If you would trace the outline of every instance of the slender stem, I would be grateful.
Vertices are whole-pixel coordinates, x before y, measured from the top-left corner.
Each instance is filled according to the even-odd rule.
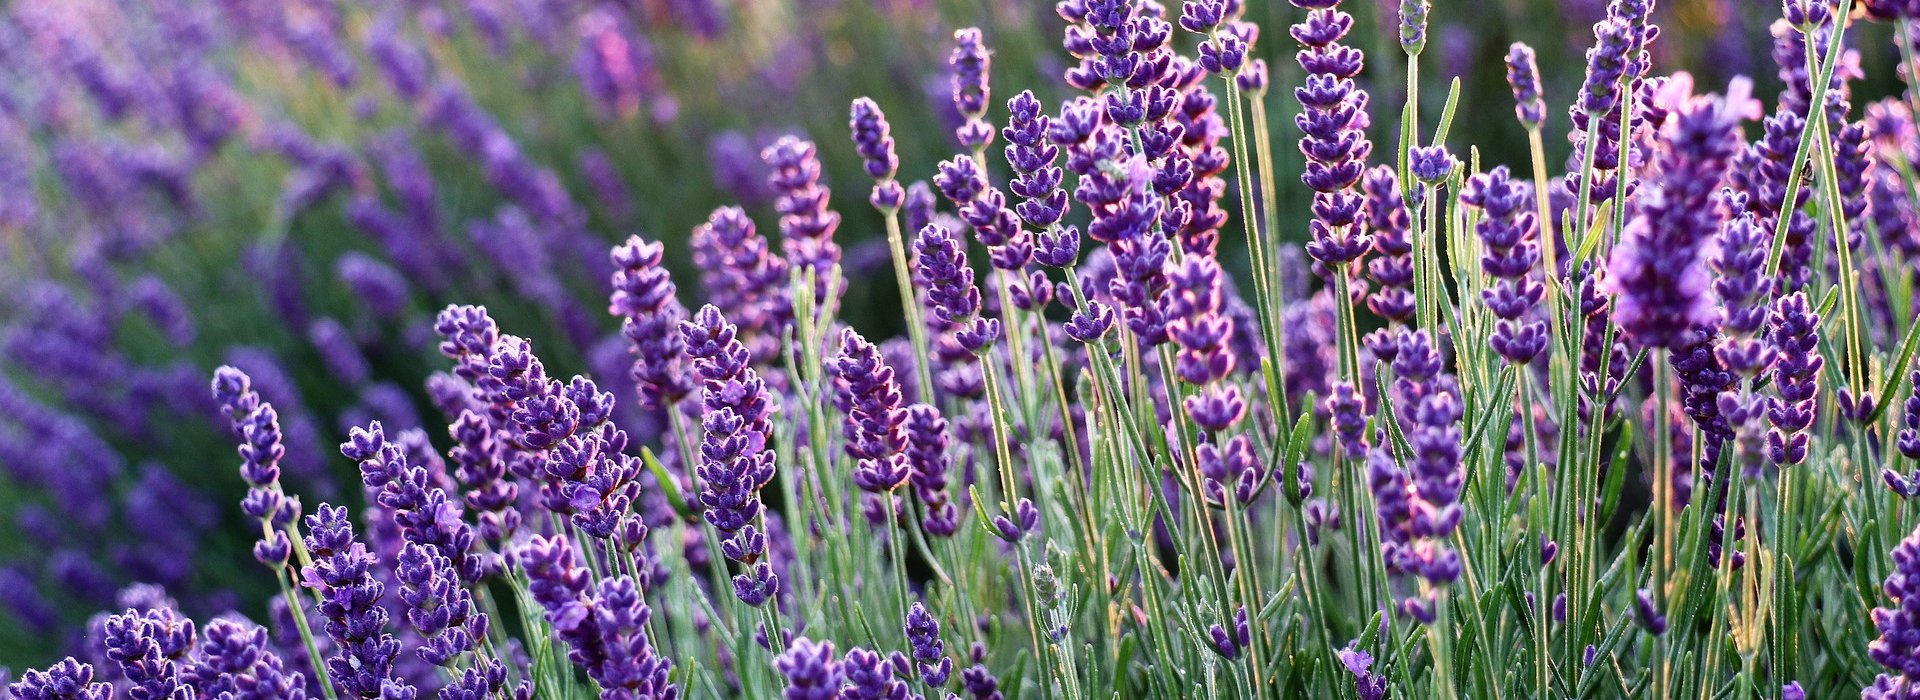
[[[921,401],[933,402],[934,386],[931,370],[930,344],[919,301],[911,277],[906,250],[900,225],[898,207],[888,207],[883,209],[889,247],[909,338],[915,353],[915,379]]]

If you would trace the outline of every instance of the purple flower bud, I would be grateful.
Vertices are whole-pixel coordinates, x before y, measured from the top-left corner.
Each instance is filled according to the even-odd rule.
[[[1516,118],[1529,129],[1539,129],[1546,119],[1546,106],[1543,99],[1539,71],[1533,49],[1522,42],[1515,42],[1510,48],[1506,61],[1508,82],[1514,95]]]
[[[1410,55],[1416,56],[1421,53],[1426,43],[1427,18],[1432,6],[1425,0],[1401,0],[1399,10],[1399,39],[1404,51]]]
[[[1819,374],[1825,363],[1818,350],[1819,317],[1811,308],[1803,291],[1780,298],[1776,303],[1768,337],[1779,355],[1773,371],[1773,382],[1777,395],[1768,405],[1767,416],[1774,429],[1768,435],[1769,456],[1776,465],[1786,467],[1805,461],[1810,436],[1807,432],[1816,416]]]
[[[1482,290],[1482,299],[1497,320],[1488,343],[1502,358],[1514,365],[1525,365],[1546,348],[1548,331],[1544,320],[1528,320],[1524,318],[1538,305],[1546,290],[1534,273],[1540,259],[1536,222],[1531,207],[1531,187],[1513,180],[1505,166],[1498,166],[1490,172],[1471,176],[1461,192],[1462,203],[1481,209],[1483,216],[1474,226],[1484,245],[1481,266],[1489,278],[1487,287]]]
[[[774,659],[774,666],[785,680],[786,686],[782,694],[783,700],[838,700],[846,677],[841,664],[835,657],[833,645],[830,641],[817,643],[805,637],[797,637],[787,646],[786,650]]]
[[[632,374],[646,407],[670,407],[686,395],[691,388],[680,365],[683,355],[678,326],[687,314],[675,297],[675,287],[662,264],[663,248],[662,243],[645,241],[638,236],[631,236],[625,243],[613,249],[610,256],[615,268],[609,313],[622,320],[622,332],[629,341],[634,359]]]
[[[997,515],[993,517],[991,523],[993,534],[1007,542],[1017,544],[1038,527],[1039,521],[1039,511],[1029,499],[1021,498],[1016,504],[1011,518],[1006,515]]]
[[[1909,459],[1920,461],[1920,390],[1912,390],[1902,405],[1900,428],[1896,441],[1899,452]],[[1909,373],[1909,387],[1920,387],[1920,367]]]
[[[1410,173],[1423,182],[1431,185],[1446,179],[1459,163],[1442,144],[1429,147],[1414,146],[1409,149],[1408,166]]]
[[[113,700],[114,688],[111,684],[94,682],[94,669],[89,665],[81,663],[69,657],[45,670],[27,670],[18,681],[7,687],[13,698],[20,700]]]
[[[1635,619],[1646,631],[1655,636],[1660,636],[1666,631],[1668,624],[1666,617],[1657,610],[1651,591],[1640,589],[1636,594],[1634,604]]]
[[[850,124],[853,140],[868,175],[877,181],[869,198],[874,207],[887,210],[899,208],[905,199],[904,189],[893,179],[899,165],[887,120],[876,103],[871,98],[861,97],[852,102]]]
[[[956,138],[963,147],[976,150],[985,148],[992,140],[993,132],[984,119],[990,98],[989,75],[991,60],[980,29],[970,27],[956,30],[954,34],[954,48],[949,56],[951,92],[954,106],[966,121],[954,131]]]
[[[841,257],[841,250],[832,237],[840,222],[840,215],[828,208],[830,191],[820,184],[821,168],[813,143],[786,135],[762,152],[762,158],[772,171],[768,180],[778,196],[774,207],[780,214],[779,224],[788,265],[797,272],[810,272],[814,277],[816,301],[823,301],[830,295],[836,295],[843,290],[827,288]]]

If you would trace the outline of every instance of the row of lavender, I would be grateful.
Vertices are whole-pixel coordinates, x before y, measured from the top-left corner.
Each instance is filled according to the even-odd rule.
[[[327,491],[319,432],[281,372],[221,368],[212,393],[240,440],[253,554],[280,580],[270,632],[234,616],[196,626],[155,586],[121,593],[125,614],[100,617],[96,664],[69,661],[12,686],[18,697],[415,697],[673,697],[784,692],[787,697],[1300,695],[1691,694],[1909,696],[1915,622],[1904,606],[1920,536],[1903,543],[1902,500],[1919,489],[1920,411],[1907,370],[1914,350],[1911,112],[1899,96],[1854,110],[1847,34],[1860,19],[1893,21],[1908,52],[1906,6],[1792,3],[1773,31],[1784,91],[1768,110],[1745,80],[1700,97],[1688,75],[1653,76],[1653,3],[1609,4],[1573,107],[1570,164],[1549,170],[1542,143],[1547,111],[1532,50],[1517,44],[1506,63],[1532,173],[1449,153],[1455,95],[1426,138],[1417,94],[1428,7],[1402,2],[1397,32],[1409,97],[1397,120],[1355,83],[1366,64],[1337,1],[1296,0],[1297,74],[1258,60],[1259,31],[1236,2],[1205,0],[1170,11],[1150,2],[1062,2],[1072,97],[1051,108],[1029,91],[1008,100],[1004,129],[990,124],[989,54],[977,29],[956,33],[950,75],[959,152],[926,184],[904,185],[880,103],[854,101],[850,128],[900,291],[904,336],[876,345],[838,320],[853,289],[815,144],[786,137],[763,151],[780,237],[772,242],[742,209],[720,208],[689,240],[707,306],[690,313],[655,244],[634,238],[605,257],[553,175],[525,164],[483,112],[443,91],[419,98],[465,150],[486,156],[485,176],[517,205],[496,221],[514,292],[553,313],[558,348],[593,346],[597,333],[557,269],[608,279],[632,366],[565,381],[550,375],[530,343],[478,306],[451,306],[421,330],[454,365],[424,385],[450,430],[430,437],[403,389],[381,387],[344,325],[305,324],[334,377],[364,387],[342,455],[358,464],[368,508],[303,507],[299,497],[360,500]],[[1309,216],[1282,216],[1277,157],[1269,92],[1295,97]],[[382,299],[466,266],[438,246],[396,246]],[[354,182],[351,159],[297,172],[275,220],[318,202],[329,178]],[[183,366],[150,391],[205,412]],[[81,338],[112,335],[48,300]],[[1398,128],[1397,156],[1376,158],[1370,136]],[[285,272],[270,234],[260,274]],[[77,356],[49,344],[35,358],[55,367]],[[1305,249],[1284,246],[1282,228],[1306,228]],[[1835,633],[1875,626],[1880,641]],[[1225,269],[1249,269],[1243,295]]]
[[[8,182],[0,205],[6,374],[0,444],[9,486],[0,569],[0,659],[36,658],[82,637],[91,611],[114,606],[130,584],[157,584],[193,611],[252,610],[262,584],[244,564],[245,542],[230,533],[233,474],[204,467],[226,455],[227,429],[203,430],[214,410],[202,388],[207,370],[223,362],[246,368],[284,413],[292,483],[311,496],[337,497],[343,480],[328,464],[326,446],[375,416],[394,426],[421,426],[423,356],[432,354],[431,307],[450,299],[486,300],[564,346],[567,364],[618,361],[622,343],[590,309],[609,271],[600,231],[662,221],[663,202],[725,196],[762,205],[770,196],[757,146],[775,136],[743,130],[815,75],[847,14],[863,9],[902,37],[946,32],[906,7],[855,8],[798,23],[775,6],[752,12],[698,0],[637,9],[593,3],[474,1],[384,6],[349,3],[17,3],[0,23],[7,86],[0,108]],[[713,184],[633,187],[635,176],[712,153]],[[684,73],[706,71],[722,56],[731,70],[683,100]],[[807,30],[767,40],[768,24]],[[935,64],[894,49],[897,65]],[[735,116],[708,121],[720,100]],[[549,98],[544,105],[515,100],[522,92]],[[811,127],[839,129],[835,113]]]

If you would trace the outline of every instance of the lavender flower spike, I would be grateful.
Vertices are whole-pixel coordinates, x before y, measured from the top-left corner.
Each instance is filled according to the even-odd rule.
[[[1750,82],[1736,77],[1724,97],[1686,97],[1670,118],[1662,135],[1669,147],[1660,151],[1657,180],[1643,198],[1637,214],[1629,222],[1608,263],[1607,283],[1618,296],[1612,312],[1617,325],[1629,336],[1646,347],[1677,347],[1691,329],[1714,322],[1713,300],[1704,257],[1704,243],[1710,241],[1719,226],[1722,210],[1712,200],[1727,162],[1738,146],[1738,128],[1750,102]]]
[[[1515,99],[1515,111],[1517,119],[1529,129],[1538,130],[1546,120],[1546,106],[1542,97],[1541,80],[1534,50],[1523,43],[1515,42],[1510,48],[1506,61],[1507,67],[1507,78]]]
[[[1819,373],[1824,366],[1824,359],[1818,352],[1820,318],[1809,303],[1804,292],[1797,292],[1777,300],[1768,339],[1779,354],[1773,370],[1773,381],[1777,394],[1768,407],[1767,415],[1774,428],[1768,435],[1768,451],[1772,462],[1782,467],[1802,463],[1806,458],[1810,436],[1807,431],[1816,417]]]
[[[317,513],[305,518],[309,532],[305,543],[314,561],[301,572],[304,585],[317,591],[325,630],[337,650],[325,660],[329,676],[346,697],[390,699],[396,689],[414,692],[394,672],[394,662],[400,651],[400,642],[386,630],[389,614],[379,603],[386,588],[373,574],[372,568],[378,560],[355,536],[345,508],[322,504]]]
[[[774,661],[775,668],[787,682],[781,696],[785,700],[838,700],[846,677],[840,662],[835,657],[833,645],[830,641],[816,642],[805,637],[797,637]]]
[[[845,279],[837,290],[827,288],[841,259],[841,250],[832,237],[841,220],[839,214],[829,209],[830,190],[820,184],[821,168],[813,142],[787,136],[780,139],[761,153],[771,170],[769,182],[778,194],[775,206],[780,215],[779,224],[788,265],[796,272],[812,272],[817,302],[844,291]]]
[[[300,508],[298,499],[284,495],[279,486],[279,463],[285,453],[276,411],[253,391],[247,374],[230,366],[222,366],[216,370],[212,385],[213,394],[231,420],[234,430],[242,436],[239,451],[243,461],[239,471],[249,488],[242,502],[242,511],[249,517],[260,521],[263,531],[262,538],[254,547],[255,558],[262,563],[275,568],[286,565],[293,544],[283,529],[297,518]]]
[[[750,568],[734,578],[736,596],[751,605],[765,604],[779,589],[779,579],[768,562],[761,560],[767,549],[767,536],[755,525],[762,507],[758,494],[775,476],[770,415],[774,410],[768,388],[749,363],[752,356],[736,336],[736,329],[710,304],[682,325],[681,331],[696,371],[704,386],[703,434],[698,471],[703,518],[726,536],[720,547],[723,555]]]
[[[1489,342],[1493,349],[1510,364],[1523,366],[1545,349],[1547,344],[1547,326],[1544,320],[1526,318],[1542,299],[1545,290],[1535,273],[1541,258],[1534,214],[1531,210],[1531,187],[1514,180],[1505,166],[1500,166],[1487,173],[1476,175],[1469,179],[1461,194],[1461,202],[1481,209],[1484,215],[1474,226],[1484,245],[1481,266],[1490,280],[1481,295],[1489,311],[1498,319]]]
[[[1913,388],[1902,406],[1900,429],[1897,435],[1897,447],[1901,454],[1909,459],[1920,461],[1920,388]],[[1909,373],[1909,387],[1920,387],[1920,367]]]
[[[845,452],[855,460],[854,480],[861,489],[873,493],[890,492],[905,483],[910,471],[905,453],[906,437],[903,427],[907,412],[902,407],[902,393],[893,369],[885,364],[877,348],[849,327],[841,332],[841,353],[827,368],[836,381],[836,399],[846,413],[843,434],[846,439]]]
[[[916,279],[925,286],[932,316],[945,327],[955,329],[957,340],[969,351],[981,353],[997,339],[1000,329],[999,320],[980,318],[981,296],[974,284],[974,272],[967,263],[961,241],[943,226],[931,223],[920,231],[914,242],[914,271]]]
[[[911,656],[923,681],[931,688],[941,688],[947,684],[953,670],[953,662],[945,653],[945,644],[940,638],[940,625],[938,620],[928,612],[923,604],[915,602],[907,613],[904,630],[912,649]]]
[[[1372,145],[1365,137],[1367,93],[1353,81],[1365,64],[1360,50],[1338,43],[1352,29],[1353,17],[1337,9],[1338,1],[1294,0],[1296,6],[1313,9],[1302,22],[1293,26],[1292,35],[1302,46],[1296,57],[1307,74],[1305,84],[1294,91],[1304,110],[1295,123],[1304,132],[1300,147],[1308,162],[1301,180],[1315,192],[1308,254],[1329,267],[1339,267],[1359,259],[1372,244],[1366,228],[1357,226],[1365,200],[1355,191]]]
[[[854,100],[851,107],[850,126],[852,138],[867,174],[876,181],[870,196],[870,203],[878,209],[887,210],[897,209],[904,203],[905,191],[895,178],[899,163],[889,125],[885,115],[871,98],[863,97]]]
[[[1862,690],[1862,700],[1904,700],[1913,697],[1915,687],[1920,686],[1920,529],[1898,543],[1891,553],[1893,567],[1882,588],[1893,603],[1893,607],[1872,609],[1871,618],[1880,636],[1868,644],[1868,656],[1890,671],[1877,676],[1873,685]]]
[[[953,36],[955,44],[950,56],[952,100],[956,109],[966,121],[955,130],[955,137],[963,147],[977,151],[984,149],[992,141],[993,129],[985,119],[990,97],[989,73],[991,64],[990,53],[985,46],[981,30],[973,27],[956,30]]]
[[[18,682],[12,684],[7,688],[15,700],[113,700],[114,688],[111,684],[94,682],[94,669],[89,665],[81,663],[70,656],[45,670],[30,670],[23,674]]]
[[[614,267],[610,313],[622,319],[622,332],[631,344],[630,351],[635,357],[632,372],[644,405],[652,408],[669,407],[679,402],[691,389],[681,366],[683,352],[677,327],[687,314],[675,297],[675,286],[662,266],[663,248],[662,243],[645,241],[638,236],[632,236],[623,244],[612,249],[611,256]]]

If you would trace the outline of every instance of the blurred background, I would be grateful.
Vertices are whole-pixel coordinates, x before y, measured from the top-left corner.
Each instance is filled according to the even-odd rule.
[[[1013,93],[1030,88],[1052,107],[1066,95],[1060,19],[1040,0],[218,0],[14,0],[0,10],[0,666],[39,665],[84,648],[90,615],[163,590],[195,617],[234,609],[261,620],[272,578],[250,558],[232,440],[209,400],[208,376],[222,362],[242,367],[280,412],[288,443],[286,482],[306,502],[361,503],[356,471],[334,450],[347,428],[373,419],[446,437],[425,383],[445,363],[434,349],[431,314],[448,303],[486,304],[508,332],[531,338],[556,375],[589,372],[609,385],[626,383],[627,348],[606,308],[609,246],[633,233],[664,241],[686,304],[698,304],[685,237],[714,207],[737,203],[773,230],[760,149],[784,133],[815,139],[834,188],[851,280],[846,316],[872,336],[900,329],[885,243],[847,132],[849,101],[871,95],[890,117],[907,181],[926,178],[954,149],[946,60],[955,27],[980,26],[991,46],[994,116]],[[1516,39],[1537,47],[1552,109],[1548,162],[1565,163],[1565,104],[1577,86],[1601,0],[1435,0],[1421,99],[1429,126],[1447,99],[1446,80],[1461,81],[1453,147],[1478,146],[1484,163],[1526,163],[1524,133],[1514,121],[1502,60]],[[1659,6],[1658,71],[1688,69],[1709,89],[1736,74],[1754,75],[1766,96],[1778,90],[1768,28],[1779,6],[1750,0],[1668,0]],[[1303,206],[1290,85],[1300,80],[1285,27],[1302,13],[1283,2],[1260,0],[1247,9],[1265,35],[1255,50],[1275,68],[1268,99],[1281,169],[1282,236],[1304,238]],[[1348,0],[1374,92],[1375,161],[1390,160],[1404,78],[1392,0]],[[1855,87],[1857,105],[1895,90],[1897,54],[1884,25],[1850,34],[1868,79]],[[651,432],[644,415],[620,417],[644,441]]]

